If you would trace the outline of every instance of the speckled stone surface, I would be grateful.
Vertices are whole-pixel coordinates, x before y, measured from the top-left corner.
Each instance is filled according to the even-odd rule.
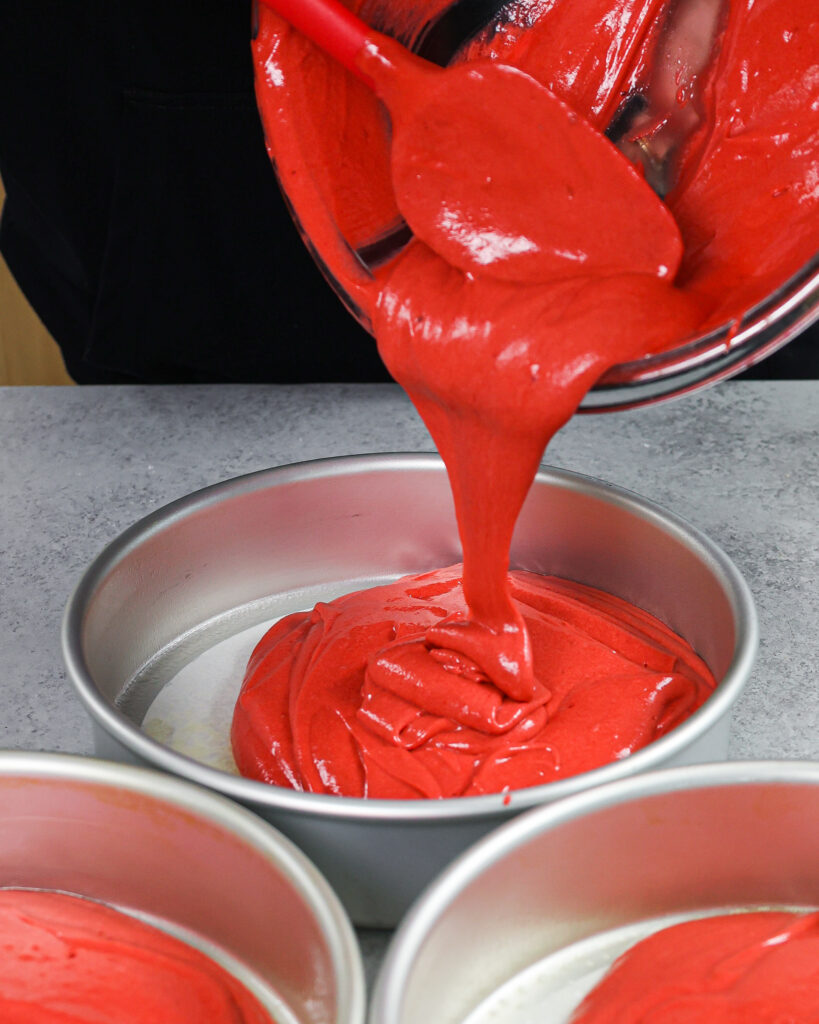
[[[220,386],[196,387],[0,388],[0,630],[3,672],[0,694],[0,747],[92,753],[91,729],[67,682],[60,655],[60,620],[69,592],[92,557],[124,528],[163,504],[210,483],[269,466],[333,455],[386,451],[431,451],[431,440],[408,401],[396,387],[376,385]],[[754,674],[735,711],[730,756],[736,758],[819,758],[819,382],[730,382],[705,392],[643,410],[574,418],[553,443],[544,461],[633,489],[689,519],[725,549],[748,580],[759,610],[762,643]],[[360,934],[370,975],[383,950],[383,937]]]

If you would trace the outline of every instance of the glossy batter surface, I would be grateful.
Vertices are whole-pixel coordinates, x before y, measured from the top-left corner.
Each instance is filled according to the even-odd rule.
[[[665,929],[640,942],[622,957],[571,1018],[572,1024],[749,1024],[811,1024],[819,1020],[819,914],[803,915],[769,912],[735,914],[691,921]]]
[[[819,250],[819,20],[813,0],[591,0],[516,0],[503,6],[488,28],[480,28],[462,43],[447,0],[349,0],[366,22],[438,59],[457,62],[490,59],[513,65],[535,78],[600,131],[608,130],[626,155],[660,188],[682,235],[685,253],[675,286],[705,299],[697,327],[703,329],[736,317],[783,282]],[[265,9],[254,48],[257,69],[257,92],[270,152],[299,220],[331,276],[348,292],[357,313],[368,322],[377,296],[387,237],[402,223],[393,188],[389,122],[375,95]],[[601,197],[608,193],[607,182],[600,180]]]
[[[683,247],[676,223],[641,175],[606,138],[559,97],[517,68],[484,59],[443,69],[417,58],[381,35],[359,55],[357,63],[389,107],[392,125],[391,170],[397,205],[416,236],[451,265],[467,273],[513,281],[544,282],[579,273],[602,276],[620,273],[643,273],[671,279],[678,269]],[[609,184],[605,192],[598,185],[602,179]]]
[[[488,680],[492,667],[480,664],[486,649],[477,643],[474,659],[454,652],[447,632],[467,620],[459,565],[350,595],[281,620],[263,638],[252,655],[234,718],[232,740],[240,772],[271,784],[336,795],[399,798],[475,795],[540,784],[581,772],[625,756],[669,731],[702,704],[714,685],[708,669],[690,648],[655,618],[625,602],[583,585],[523,572],[510,573],[508,594],[531,642],[535,681],[525,701],[508,698]]]
[[[241,984],[207,956],[171,936],[99,903],[59,893],[2,889],[0,896],[0,1017],[4,1024],[211,1024],[273,1024],[269,1015]]]

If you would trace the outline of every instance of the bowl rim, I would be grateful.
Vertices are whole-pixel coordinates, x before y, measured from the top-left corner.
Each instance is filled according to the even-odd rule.
[[[501,817],[648,769],[676,754],[725,715],[743,688],[755,660],[759,637],[757,615],[750,589],[735,565],[719,546],[688,521],[630,490],[567,470],[541,466],[533,485],[549,484],[591,495],[654,524],[687,546],[706,564],[725,590],[738,627],[733,658],[720,684],[704,705],[671,732],[624,759],[575,776],[511,792],[427,800],[410,800],[346,797],[289,790],[224,772],[183,755],[151,738],[100,693],[89,670],[82,647],[82,629],[86,606],[108,573],[121,560],[168,525],[221,502],[273,486],[341,476],[393,470],[446,472],[438,454],[389,453],[368,455],[347,455],[282,465],[218,482],[162,506],[120,533],[91,562],[68,599],[62,621],[61,646],[69,680],[94,723],[132,753],[151,765],[249,805],[307,816],[356,822],[451,823]]]
[[[493,865],[531,840],[563,825],[642,798],[674,793],[765,784],[819,785],[819,762],[804,760],[744,760],[729,762],[717,762],[662,769],[633,776],[592,788],[555,802],[535,808],[497,827],[454,859],[418,897],[399,925],[391,940],[374,986],[368,1017],[369,1024],[399,1021],[401,997],[408,972],[424,942],[431,926],[461,892]]]
[[[333,967],[338,997],[338,1024],[358,1024],[365,1020],[366,996],[363,962],[353,929],[336,893],[312,861],[289,839],[268,822],[216,792],[197,786],[182,778],[145,767],[61,752],[25,751],[0,751],[0,788],[9,779],[76,783],[97,788],[138,794],[188,814],[223,830],[257,853],[296,890],[311,912],[326,942]]]
[[[580,412],[608,412],[644,406],[665,398],[681,396],[729,378],[759,362],[788,343],[819,319],[819,252],[764,298],[734,318],[703,333],[692,335],[673,348],[614,366],[603,374],[581,402]]]

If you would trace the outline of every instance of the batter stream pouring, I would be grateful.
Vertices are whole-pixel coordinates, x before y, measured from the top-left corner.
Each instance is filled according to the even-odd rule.
[[[514,73],[485,65],[441,72],[405,60],[402,51],[370,34],[355,49],[354,68],[399,105],[422,75],[404,138],[399,129],[391,174],[402,211],[416,183],[424,202],[405,210],[419,231],[397,255],[350,283],[374,328],[380,354],[419,410],[448,468],[465,564],[345,598],[290,617],[274,627],[253,654],[234,718],[232,738],[237,763],[244,774],[294,788],[358,796],[448,796],[538,784],[627,756],[697,710],[715,681],[683,640],[623,601],[508,570],[510,542],[517,517],[549,439],[570,418],[587,391],[609,367],[673,346],[715,315],[727,283],[742,278],[742,268],[725,257],[747,231],[734,203],[708,243],[687,249],[678,270],[678,236],[669,210],[594,125],[552,94]],[[499,222],[498,237],[523,237],[527,225],[506,217],[513,198],[534,196],[528,211],[536,221],[552,205],[568,225],[560,259],[518,262],[507,255],[479,263],[480,247],[466,243]],[[543,116],[553,150],[569,154],[557,170],[533,157],[543,176],[536,188],[507,193],[524,163],[500,140],[508,123],[526,154],[532,108],[526,99],[510,110],[504,78],[524,85]],[[496,72],[503,84],[484,97],[498,133],[466,129],[464,150],[457,150],[458,131],[436,117],[455,118],[464,107],[441,103],[430,127],[427,76],[441,83],[453,74],[452,95],[463,105],[467,91],[489,83]],[[733,80],[735,58],[747,72],[746,50],[762,19],[783,14],[783,3],[733,8],[708,71]],[[273,155],[292,192],[310,184],[288,176],[300,158],[279,130],[289,71],[285,54],[274,48],[265,73],[281,90],[278,112],[261,107],[274,136]],[[727,165],[735,179],[735,132],[712,125],[690,150],[712,184]],[[773,137],[765,180],[799,173],[803,196],[816,162],[816,147],[801,150],[795,165]],[[739,96],[727,90],[734,121],[771,122],[764,89],[754,89],[739,75]],[[645,210],[654,257],[635,258],[635,221],[616,212]],[[631,33],[632,77],[642,74],[652,34]],[[616,214],[585,253],[592,212],[608,205]],[[803,217],[794,250],[800,258],[816,240],[816,221]],[[681,208],[703,184],[680,160]],[[460,210],[457,230],[435,234],[455,205]],[[789,19],[809,18],[797,0],[790,0]],[[799,70],[801,86],[788,93],[791,106],[800,102],[806,74]],[[298,64],[302,87],[312,72],[305,53]],[[724,96],[722,77],[709,80],[710,95]],[[779,97],[774,107],[780,120],[793,112]],[[496,193],[482,180],[487,175],[507,184]],[[331,181],[345,172],[334,164],[322,169]],[[535,240],[529,255],[548,251],[548,242]],[[446,191],[456,178],[459,198]],[[319,236],[318,251],[332,252]],[[805,19],[806,37],[817,28]]]

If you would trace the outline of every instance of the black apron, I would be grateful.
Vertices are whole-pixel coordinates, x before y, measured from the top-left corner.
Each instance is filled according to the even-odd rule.
[[[80,0],[2,0],[0,7],[0,172],[8,195],[0,226],[0,248],[25,294],[62,349],[69,373],[79,382],[368,381],[389,379],[371,338],[344,309],[303,246],[280,195],[266,152],[253,94],[249,3],[239,0]],[[752,371],[755,375],[819,376],[819,345],[814,331]]]
[[[164,0],[2,0],[0,7],[0,172],[8,195],[0,227],[0,247],[25,294],[63,350],[69,372],[80,382],[282,381],[389,380],[372,339],[341,305],[302,244],[282,199],[265,148],[253,92],[249,4],[239,0],[199,0],[194,4]]]

